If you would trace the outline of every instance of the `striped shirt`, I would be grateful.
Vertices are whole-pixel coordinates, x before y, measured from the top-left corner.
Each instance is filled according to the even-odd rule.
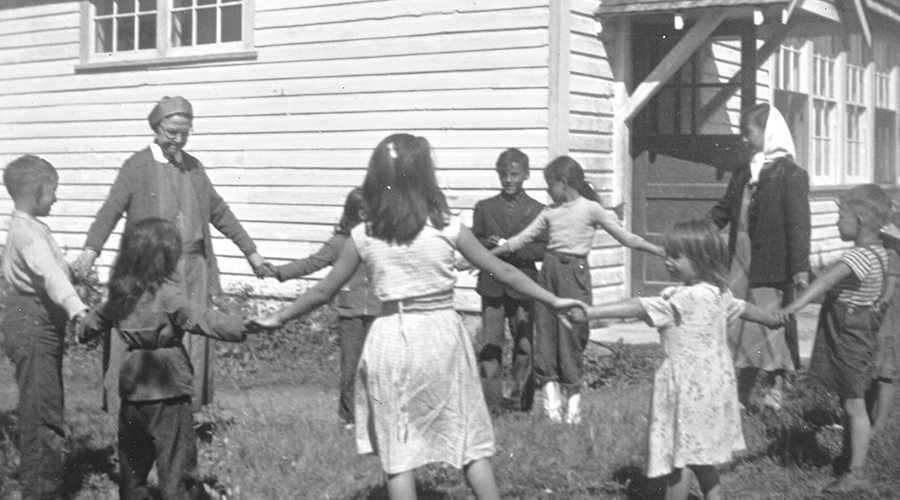
[[[838,294],[837,300],[844,304],[855,307],[871,307],[882,294],[885,276],[888,271],[889,260],[887,250],[881,246],[871,246],[867,247],[856,247],[843,254],[840,261],[850,267],[852,274],[848,276],[835,285],[834,289]]]

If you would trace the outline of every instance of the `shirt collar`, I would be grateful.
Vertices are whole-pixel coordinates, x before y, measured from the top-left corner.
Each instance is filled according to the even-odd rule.
[[[155,160],[161,163],[170,163],[170,161],[163,153],[160,147],[155,142],[151,142],[149,147]],[[183,158],[182,151],[178,151],[175,155],[174,160],[179,164],[183,163]]]
[[[523,189],[513,195],[508,195],[505,191],[501,191],[500,194],[502,199],[508,202],[512,202],[521,203],[525,198],[527,196],[524,189]]]
[[[17,218],[22,220],[32,225],[37,225],[41,227],[47,227],[44,223],[34,216],[20,210],[14,209],[11,214],[13,218]]]

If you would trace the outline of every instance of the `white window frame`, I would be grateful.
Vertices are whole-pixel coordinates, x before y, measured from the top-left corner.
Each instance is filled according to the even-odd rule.
[[[838,106],[835,89],[835,80],[837,76],[837,58],[813,52],[812,56],[811,101],[811,115],[810,134],[812,143],[810,149],[810,177],[815,185],[832,185],[840,182],[840,174],[836,160],[838,124]]]
[[[257,55],[254,46],[254,16],[256,0],[242,0],[242,21],[240,41],[187,46],[174,46],[171,37],[173,0],[157,0],[156,47],[152,49],[138,49],[122,52],[94,52],[96,35],[95,18],[95,8],[92,0],[81,0],[81,63],[75,67],[76,71],[91,71],[121,68],[126,69],[152,66],[186,64],[239,59],[255,59]]]

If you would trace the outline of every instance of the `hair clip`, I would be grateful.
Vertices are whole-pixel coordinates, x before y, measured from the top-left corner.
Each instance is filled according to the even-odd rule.
[[[394,147],[393,142],[388,142],[387,145],[388,150],[389,154],[392,159],[397,159],[397,153]]]

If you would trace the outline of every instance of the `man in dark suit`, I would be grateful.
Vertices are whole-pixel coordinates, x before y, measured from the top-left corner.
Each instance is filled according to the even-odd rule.
[[[498,414],[503,408],[503,382],[502,353],[505,337],[505,321],[508,323],[513,342],[513,389],[511,393],[511,409],[529,411],[533,400],[534,387],[532,366],[533,302],[513,291],[506,289],[490,274],[482,272],[479,276],[476,289],[482,298],[482,349],[479,356],[485,399],[491,414]],[[478,202],[475,207],[473,221],[473,234],[489,249],[505,243],[506,239],[520,232],[544,209],[544,205],[527,195],[522,186],[529,177],[529,160],[527,155],[515,148],[504,151],[497,159],[496,168],[502,189],[498,195]],[[502,259],[518,268],[534,280],[537,274],[535,262],[543,260],[546,238],[530,243],[520,250],[503,255]]]

